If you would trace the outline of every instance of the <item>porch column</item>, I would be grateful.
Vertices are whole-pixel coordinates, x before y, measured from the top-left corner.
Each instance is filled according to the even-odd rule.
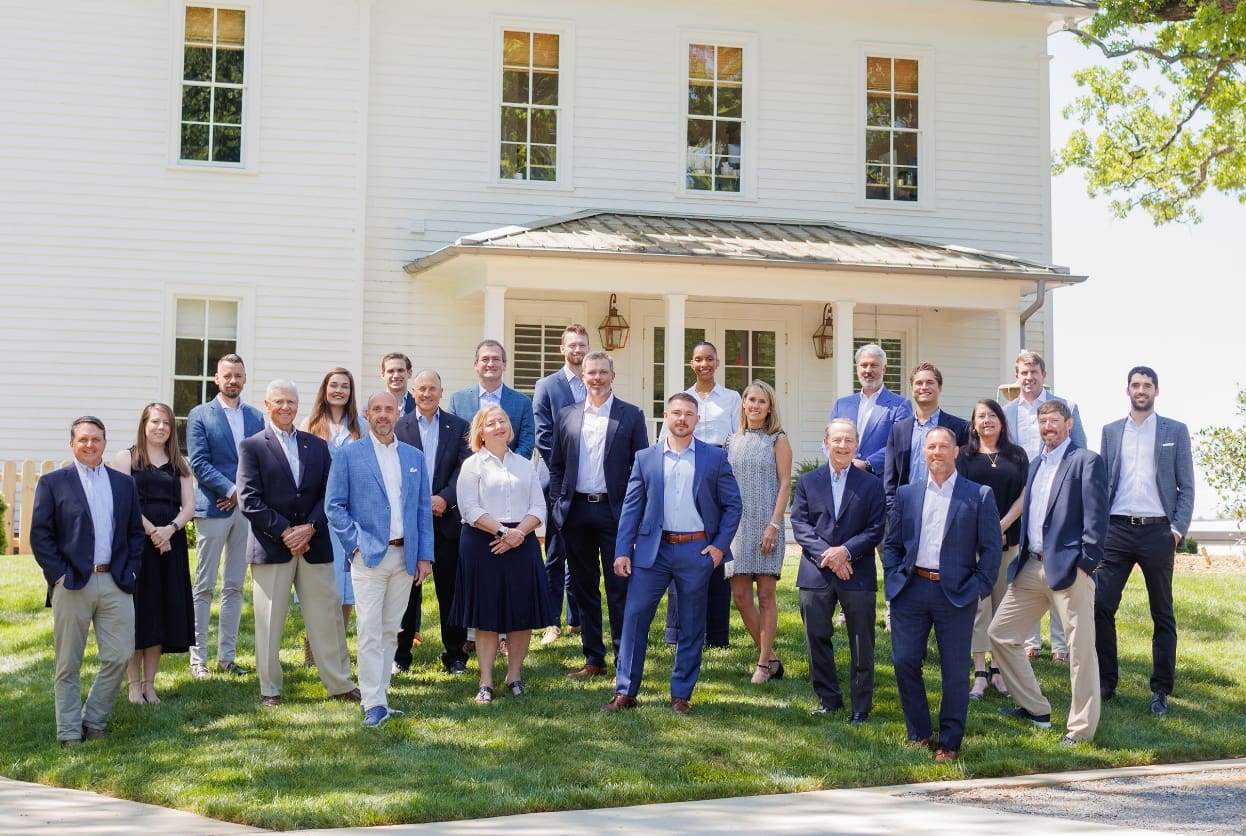
[[[664,377],[662,393],[663,402],[671,395],[684,389],[683,385],[685,358],[683,357],[687,294],[666,294],[664,298],[666,314],[664,358]]]
[[[834,368],[837,398],[852,394],[854,374],[853,342],[854,332],[853,323],[854,301],[839,300],[834,303],[834,335],[835,345]]]
[[[505,335],[505,298],[507,290],[506,286],[487,285],[484,289],[483,330],[482,339],[494,339],[506,346]]]
[[[1021,350],[1021,327],[1017,312],[1004,309],[998,312],[1000,327],[1001,342],[1000,371],[1000,384],[1015,381],[1015,359]]]

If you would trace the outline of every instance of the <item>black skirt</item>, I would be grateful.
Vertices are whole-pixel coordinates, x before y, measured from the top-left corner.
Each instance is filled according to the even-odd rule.
[[[537,536],[528,534],[519,547],[498,555],[492,554],[489,548],[494,536],[466,524],[461,532],[455,594],[450,616],[451,623],[467,628],[501,633],[543,628],[553,623],[555,619],[550,600],[546,573]]]

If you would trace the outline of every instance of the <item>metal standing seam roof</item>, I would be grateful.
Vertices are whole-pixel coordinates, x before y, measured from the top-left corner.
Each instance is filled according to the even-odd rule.
[[[608,212],[589,212],[523,227],[511,226],[460,238],[450,245],[409,263],[405,271],[416,274],[456,255],[468,253],[636,257],[783,265],[832,266],[962,273],[1010,274],[1023,279],[1051,278],[1061,282],[1076,282],[1084,278],[1071,276],[1067,268],[951,245],[942,245],[862,231],[835,224]]]

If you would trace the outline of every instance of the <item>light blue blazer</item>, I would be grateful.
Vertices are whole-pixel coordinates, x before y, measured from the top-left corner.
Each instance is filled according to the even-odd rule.
[[[209,402],[196,406],[190,411],[187,421],[187,442],[188,458],[195,477],[195,517],[219,518],[229,516],[234,512],[218,510],[216,501],[227,496],[237,480],[238,450],[228,421],[218,399],[214,398]],[[264,415],[255,407],[243,403],[243,437],[247,438],[265,429]]]
[[[343,545],[349,561],[356,553],[368,568],[380,565],[388,548],[390,528],[390,503],[370,433],[340,449],[333,459],[326,492],[325,507],[331,529]],[[430,485],[423,452],[399,440],[398,452],[401,469],[402,514],[405,564],[407,573],[415,576],[418,560],[434,561],[433,532]]]
[[[885,451],[892,424],[913,414],[911,404],[907,400],[884,386],[880,392],[866,425],[861,433],[856,457],[869,462],[872,472],[881,478],[884,471]],[[843,417],[856,422],[862,395],[858,392],[836,400],[828,421]]]
[[[508,447],[520,457],[530,458],[535,448],[536,439],[533,401],[525,395],[503,384],[501,388],[500,405],[510,420],[514,436]],[[449,411],[470,423],[479,410],[479,384],[474,385],[454,393],[450,400]]]

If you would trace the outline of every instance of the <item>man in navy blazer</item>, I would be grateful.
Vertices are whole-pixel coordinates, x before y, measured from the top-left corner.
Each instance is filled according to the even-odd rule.
[[[556,526],[562,533],[574,593],[580,608],[581,641],[585,662],[581,668],[567,675],[577,680],[606,674],[606,650],[603,642],[600,586],[604,575],[612,647],[617,664],[628,580],[612,572],[619,521],[635,455],[649,446],[645,418],[640,409],[615,397],[611,388],[615,377],[612,358],[602,350],[585,355],[582,372],[587,395],[584,403],[567,406],[559,413],[550,462],[549,494]]]
[[[398,416],[399,402],[388,392],[376,392],[368,400],[366,415],[370,433],[341,449],[333,460],[324,503],[331,527],[348,554],[356,598],[358,676],[364,714],[363,727],[376,728],[401,712],[388,707],[387,694],[401,619],[409,599],[411,579],[421,585],[433,569],[434,552],[430,481],[423,452],[397,439],[393,432]]]
[[[862,388],[860,392],[840,398],[835,402],[829,420],[846,417],[855,424],[860,439],[853,465],[881,477],[885,466],[885,451],[892,426],[896,421],[912,416],[912,407],[906,399],[888,389],[883,382],[887,364],[886,352],[879,346],[871,343],[861,346],[855,353],[857,376]]]
[[[991,489],[959,476],[954,468],[958,447],[953,429],[939,426],[926,433],[923,446],[927,477],[899,488],[890,512],[882,556],[885,596],[891,603],[892,655],[900,698],[910,742],[924,747],[934,743],[922,667],[932,626],[940,656],[942,691],[935,762],[952,762],[959,756],[968,708],[972,634],[979,599],[989,596],[998,575],[1002,553],[998,509]]]
[[[58,740],[67,747],[105,736],[108,718],[134,651],[135,628],[133,598],[144,546],[144,535],[135,480],[102,465],[107,436],[102,421],[90,415],[75,420],[69,432],[74,463],[42,476],[37,483],[28,527],[31,549],[48,583],[47,605],[52,608],[55,664],[55,710]],[[94,625],[98,648],[99,670],[83,705],[80,686],[80,672],[90,625]]]
[[[383,356],[381,363],[381,376],[388,390],[398,401],[400,406],[399,410],[401,417],[409,414],[416,408],[414,397],[408,389],[408,383],[411,379],[412,373],[412,362],[409,356],[401,352],[390,352]]]
[[[359,701],[360,693],[353,683],[339,596],[332,564],[333,554],[324,502],[331,461],[327,445],[320,437],[294,429],[299,400],[294,382],[275,379],[267,388],[264,403],[271,425],[243,441],[239,448],[238,486],[241,509],[253,529],[248,546],[248,562],[251,566],[255,623],[256,663],[262,706],[271,707],[281,703],[283,676],[279,655],[292,587],[297,592],[307,637],[321,681],[329,694],[339,699]]]
[[[1065,627],[1070,656],[1071,703],[1063,745],[1092,741],[1100,715],[1099,671],[1095,648],[1094,601],[1094,574],[1102,559],[1108,521],[1107,480],[1103,460],[1093,452],[1075,446],[1070,440],[1073,418],[1067,403],[1050,399],[1039,406],[1038,421],[1044,444],[1042,455],[1031,462],[1023,503],[1018,555],[1009,568],[1009,586],[988,630],[993,656],[1018,707],[998,709],[1003,713],[1045,728],[1051,726],[1050,704],[1042,693],[1026,655],[1025,642],[1040,615],[1054,604]]]
[[[433,576],[439,607],[440,631],[443,647],[441,661],[447,672],[458,675],[466,672],[467,653],[463,649],[467,634],[464,628],[450,623],[449,616],[456,588],[459,540],[462,524],[457,502],[457,483],[462,463],[472,454],[467,443],[469,424],[459,417],[440,409],[443,386],[439,373],[433,370],[422,370],[411,380],[417,409],[399,419],[394,431],[397,438],[423,452],[430,476],[430,505],[433,518]],[[423,586],[413,582],[397,640],[394,662],[397,672],[405,672],[413,662],[412,647],[419,631]]]
[[[968,443],[969,424],[966,420],[942,411],[939,402],[943,385],[943,377],[940,370],[931,363],[923,362],[914,367],[910,375],[910,383],[915,405],[913,414],[897,420],[891,428],[884,455],[884,486],[889,511],[899,487],[912,483],[925,483],[926,469],[923,452],[925,435],[933,426],[947,427],[954,433],[957,448]]]
[[[547,469],[550,465],[555,427],[559,413],[566,407],[584,401],[587,393],[581,375],[584,358],[590,349],[587,329],[582,324],[574,323],[565,328],[560,341],[559,350],[565,361],[562,367],[536,382],[533,398],[537,449]],[[547,627],[540,643],[546,646],[559,638],[565,597],[567,628],[578,628],[580,624],[576,599],[572,588],[562,539],[555,520],[549,489],[546,484],[547,517],[544,540],[546,573],[558,623]]]
[[[842,709],[844,703],[834,658],[834,612],[837,602],[844,613],[851,659],[851,724],[864,723],[871,711],[874,686],[874,661],[876,598],[875,550],[883,538],[885,522],[885,501],[881,479],[853,465],[858,449],[856,421],[844,417],[830,420],[823,440],[829,456],[828,464],[803,475],[798,482],[790,518],[794,539],[803,548],[796,581],[810,659],[811,685],[820,702],[812,711],[815,717]]]
[[[237,674],[250,673],[235,662],[238,629],[241,616],[246,568],[247,524],[240,511],[236,481],[240,442],[265,427],[262,412],[240,400],[246,381],[245,364],[237,354],[228,354],[219,359],[214,378],[219,393],[213,400],[192,409],[187,420],[188,456],[195,478],[197,556],[194,581],[195,643],[190,649],[190,670],[195,679],[208,679],[208,642],[212,600],[223,555],[217,655],[219,670]]]
[[[525,395],[505,385],[502,381],[507,362],[505,348],[497,340],[487,339],[480,342],[476,348],[474,366],[478,379],[478,384],[452,394],[449,410],[470,423],[483,404],[496,404],[506,412],[514,430],[514,437],[508,447],[521,457],[530,458],[535,448],[535,422],[532,401]]]
[[[1119,680],[1115,617],[1124,587],[1135,564],[1142,569],[1153,623],[1151,692],[1153,713],[1160,717],[1168,713],[1167,696],[1172,693],[1175,677],[1177,630],[1172,597],[1174,552],[1187,533],[1193,512],[1194,476],[1189,430],[1183,423],[1155,414],[1155,401],[1159,391],[1156,370],[1141,365],[1129,370],[1127,390],[1131,405],[1129,417],[1103,426],[1101,448],[1109,483],[1109,524],[1102,563],[1096,576],[1095,626],[1102,698],[1111,699]]]
[[[706,623],[707,591],[711,574],[725,560],[730,560],[730,546],[742,515],[742,499],[725,450],[693,440],[699,407],[694,396],[681,391],[668,397],[664,414],[666,439],[638,453],[630,476],[619,523],[614,570],[618,576],[630,579],[617,664],[616,694],[603,711],[610,713],[635,706],[642,676],[650,626],[663,592],[673,580],[680,596],[679,635],[671,681],[671,709],[680,715],[688,713],[690,696],[699,676]]]

